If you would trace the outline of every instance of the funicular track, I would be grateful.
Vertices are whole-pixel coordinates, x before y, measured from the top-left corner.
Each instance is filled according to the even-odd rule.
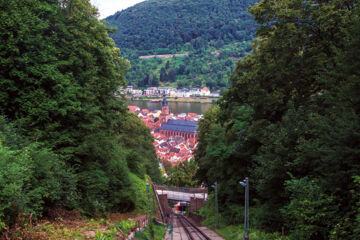
[[[187,235],[187,239],[191,240],[211,240],[205,233],[192,223],[183,216],[179,214],[176,214],[175,217],[185,231],[186,235]],[[181,238],[184,239],[186,239],[186,238],[182,236]]]

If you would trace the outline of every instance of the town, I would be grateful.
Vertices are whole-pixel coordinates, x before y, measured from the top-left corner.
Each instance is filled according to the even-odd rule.
[[[175,98],[177,97],[179,98],[202,97],[210,97],[216,98],[220,97],[220,93],[218,92],[211,92],[208,87],[187,89],[188,88],[179,89],[168,87],[150,87],[146,89],[142,90],[140,89],[136,89],[132,86],[130,85],[125,88],[120,88],[119,91],[120,93],[125,94],[130,97],[160,97],[164,95]]]
[[[136,106],[128,106],[129,111],[135,114],[143,121],[145,125],[149,127],[154,138],[153,144],[156,149],[157,157],[162,161],[167,161],[174,165],[178,164],[179,162],[188,161],[193,158],[193,153],[197,146],[197,122],[202,116],[195,113],[185,113],[175,114],[170,112],[165,94],[163,97],[161,110],[157,110],[141,109]]]

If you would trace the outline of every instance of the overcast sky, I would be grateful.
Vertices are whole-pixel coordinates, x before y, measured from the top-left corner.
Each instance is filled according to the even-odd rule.
[[[118,11],[125,9],[138,3],[143,1],[145,0],[90,0],[91,3],[99,9],[100,17],[100,19],[102,19],[108,16],[113,14]]]

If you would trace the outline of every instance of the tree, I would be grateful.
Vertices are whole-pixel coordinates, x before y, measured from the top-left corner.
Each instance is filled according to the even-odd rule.
[[[209,0],[205,2],[196,2],[189,0],[179,0],[160,2],[156,0],[150,0],[134,7],[117,13],[105,19],[109,26],[118,28],[116,32],[110,35],[114,40],[117,46],[123,50],[124,55],[131,61],[132,67],[126,75],[128,83],[132,85],[143,86],[141,81],[146,74],[157,74],[161,82],[170,82],[164,74],[159,74],[158,66],[163,65],[167,74],[171,67],[176,68],[176,75],[185,75],[184,77],[189,80],[186,87],[197,85],[191,80],[199,77],[205,79],[211,78],[211,66],[218,64],[222,67],[212,72],[220,72],[228,77],[230,73],[225,71],[227,57],[245,56],[251,49],[250,45],[255,35],[257,26],[253,18],[247,11],[249,6],[255,4],[258,0],[247,0],[235,3],[231,0]],[[173,57],[169,59],[164,59],[164,64],[161,64],[161,58],[147,59],[139,59],[139,56],[158,54],[175,54],[177,53],[188,53],[189,57]],[[221,53],[222,59],[211,53],[214,52],[213,46]],[[214,89],[218,90],[222,87],[215,82]],[[194,64],[193,60],[202,59],[199,64]],[[187,63],[186,58],[192,58],[192,63]],[[236,51],[230,51],[229,46],[235,47]],[[186,66],[183,72],[180,65]],[[231,59],[232,65],[236,61]],[[196,21],[192,18],[197,15]],[[208,48],[210,42],[212,47]],[[136,17],[137,21],[133,21]]]
[[[262,1],[249,9],[260,25],[252,53],[238,62],[237,66],[231,77],[231,85],[218,103],[219,111],[214,117],[206,114],[200,124],[199,144],[196,160],[199,164],[199,179],[208,183],[218,179],[218,183],[227,185],[234,184],[234,190],[219,196],[219,201],[229,205],[241,202],[236,197],[235,185],[241,176],[249,174],[257,191],[252,193],[260,208],[255,220],[264,228],[270,231],[281,228],[285,223],[289,223],[288,230],[292,236],[302,237],[306,239],[329,239],[335,230],[338,238],[346,239],[354,234],[346,222],[356,223],[357,210],[351,206],[357,205],[352,193],[357,187],[352,178],[360,171],[358,161],[359,141],[359,95],[354,92],[359,91],[358,47],[359,43],[359,8],[357,1],[341,2],[336,1],[328,2],[284,1]],[[308,230],[308,235],[299,236],[296,232]],[[224,171],[219,162],[229,169],[229,173]],[[231,172],[235,165],[237,170]],[[323,222],[323,215],[327,220]]]
[[[152,144],[154,140],[152,135],[150,133],[149,129],[136,115],[132,114],[127,114],[123,122],[123,125],[119,128],[122,138],[122,142],[125,148],[131,151],[126,152],[126,157],[128,165],[134,168],[138,168],[135,173],[141,172],[146,174],[151,177],[151,179],[157,183],[161,183],[162,179],[159,168],[159,161],[156,156],[155,149]],[[138,174],[139,178],[144,178],[144,175]],[[138,158],[136,162],[132,162],[136,157]]]
[[[196,173],[197,169],[197,165],[195,161],[189,160],[191,161],[185,161],[180,163],[176,166],[175,166],[171,168],[167,171],[168,178],[167,176],[165,184],[172,186],[181,187],[199,187],[199,183],[198,182],[194,177]]]
[[[181,64],[177,70],[176,74],[177,73],[179,75],[180,75],[184,74],[185,70],[185,65]]]
[[[72,170],[65,165],[61,159],[43,144],[29,141],[29,139],[19,134],[14,125],[6,121],[5,117],[0,116],[0,211],[0,232],[7,231],[14,223],[25,224],[19,221],[27,221],[30,216],[35,220],[42,216],[43,212],[46,211],[56,202],[59,206],[75,206],[78,199],[76,188],[76,177]]]
[[[169,82],[175,82],[176,80],[176,73],[175,69],[171,68],[170,68],[168,72],[167,79]]]
[[[125,73],[130,64],[120,56],[120,52],[108,35],[112,30],[97,20],[97,11],[87,0],[57,1],[37,1],[33,0],[19,1],[11,0],[0,3],[2,10],[0,14],[1,27],[0,60],[2,66],[0,70],[0,105],[1,113],[17,126],[20,133],[34,142],[41,142],[45,148],[58,155],[63,165],[64,171],[68,168],[74,169],[77,180],[76,191],[78,195],[77,206],[89,215],[102,214],[111,211],[125,211],[134,208],[134,203],[130,193],[131,187],[129,176],[128,155],[128,151],[132,150],[141,156],[141,151],[134,145],[132,149],[126,148],[123,140],[129,132],[121,132],[120,129],[125,128],[128,115],[124,100],[116,97],[119,86],[125,86]],[[156,157],[152,154],[149,158],[135,158],[148,168],[147,173],[155,178],[159,176]],[[145,136],[144,144],[153,151],[151,138]],[[147,133],[140,131],[138,137],[144,137]],[[142,171],[132,168],[138,175]],[[53,204],[62,204],[59,199]],[[140,124],[135,126],[143,129]],[[72,208],[75,204],[66,206]]]
[[[150,81],[149,76],[149,74],[146,74],[145,78],[143,80],[143,86],[149,86]]]
[[[160,83],[159,84],[159,80],[155,74],[152,76],[151,82],[151,86],[158,87]]]
[[[163,68],[161,68],[160,75],[160,82],[167,82],[168,81],[168,77],[165,69]]]

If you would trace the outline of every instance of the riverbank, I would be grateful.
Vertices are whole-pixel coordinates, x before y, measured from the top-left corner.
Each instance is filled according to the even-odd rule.
[[[219,98],[202,97],[186,98],[170,97],[168,97],[166,98],[168,102],[175,102],[194,103],[216,103],[216,102]],[[162,100],[162,98],[158,97],[140,97],[134,98],[126,97],[130,100],[145,101],[157,102],[161,102]]]

